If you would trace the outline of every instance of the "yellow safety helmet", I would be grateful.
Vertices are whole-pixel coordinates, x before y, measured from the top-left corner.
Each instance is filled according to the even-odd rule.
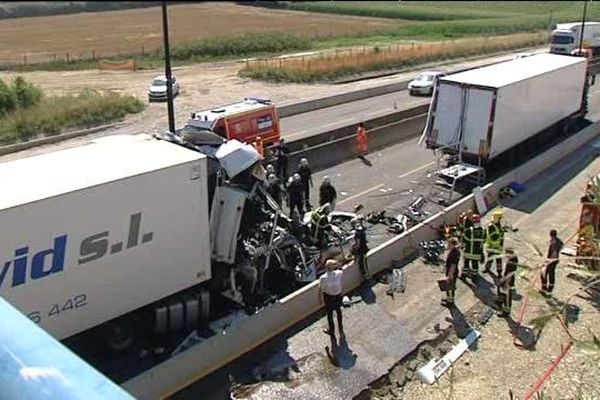
[[[495,219],[500,219],[504,217],[504,212],[501,210],[497,210],[493,212],[492,217]]]

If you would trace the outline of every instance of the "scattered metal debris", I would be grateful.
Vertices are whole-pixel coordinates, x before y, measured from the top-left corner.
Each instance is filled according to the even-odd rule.
[[[388,279],[389,284],[389,288],[386,293],[394,298],[394,293],[404,293],[406,289],[406,277],[401,269],[393,269]]]
[[[419,248],[420,256],[424,259],[425,263],[430,264],[438,265],[442,261],[441,257],[445,249],[445,244],[443,240],[432,240],[428,241],[424,241],[419,243]]]

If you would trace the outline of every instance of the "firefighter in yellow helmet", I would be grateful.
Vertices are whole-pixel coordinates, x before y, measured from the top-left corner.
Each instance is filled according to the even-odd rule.
[[[487,257],[484,272],[490,272],[491,266],[495,259],[496,267],[497,277],[502,277],[502,262],[504,243],[504,237],[505,229],[502,224],[502,219],[504,215],[503,211],[497,210],[492,213],[492,222],[487,226],[486,233],[486,239],[485,243],[487,251]]]
[[[464,258],[464,266],[461,278],[469,277],[474,281],[478,276],[479,263],[483,261],[484,251],[485,231],[481,225],[481,219],[479,214],[472,214],[470,217],[470,221],[472,225],[467,228],[463,233],[462,241],[464,250],[463,254]]]

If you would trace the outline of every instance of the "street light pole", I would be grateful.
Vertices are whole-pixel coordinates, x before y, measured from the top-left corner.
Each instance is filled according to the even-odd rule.
[[[174,111],[172,89],[172,80],[170,59],[170,55],[168,29],[168,19],[167,14],[166,1],[164,0],[162,2],[163,35],[164,41],[165,70],[165,74],[167,82],[167,98],[168,116],[169,132],[175,133],[175,126]]]
[[[582,52],[582,48],[584,33],[586,16],[587,4],[587,0],[584,0],[584,6],[582,18],[581,29],[580,37],[579,50],[579,51],[580,56]]]

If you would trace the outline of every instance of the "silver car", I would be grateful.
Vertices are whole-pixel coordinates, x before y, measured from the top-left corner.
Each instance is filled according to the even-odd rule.
[[[165,76],[158,76],[153,79],[152,83],[148,86],[148,93],[149,101],[167,100],[167,81]],[[172,93],[174,98],[179,92],[179,83],[178,79],[174,76],[172,76]]]
[[[445,75],[447,73],[444,71],[426,71],[419,75],[408,84],[408,88],[410,95],[415,95],[419,94],[428,95],[432,95],[434,88],[436,80],[440,77]]]

